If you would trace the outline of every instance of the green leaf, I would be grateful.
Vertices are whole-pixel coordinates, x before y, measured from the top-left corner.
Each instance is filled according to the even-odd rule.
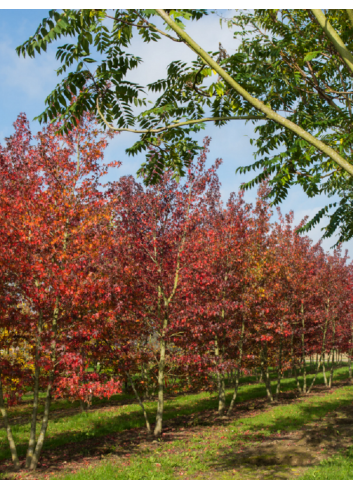
[[[318,51],[313,51],[315,52],[310,52],[304,57],[304,61],[310,61],[318,56],[319,53],[320,55],[320,52]]]

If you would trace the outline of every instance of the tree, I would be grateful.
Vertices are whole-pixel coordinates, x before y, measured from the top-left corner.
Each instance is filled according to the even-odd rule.
[[[250,222],[249,215],[249,206],[245,206],[242,193],[236,197],[233,193],[224,209],[220,200],[216,201],[207,214],[203,216],[203,224],[199,239],[202,244],[196,260],[193,264],[189,279],[185,289],[188,332],[178,340],[177,344],[190,349],[203,357],[211,372],[217,377],[217,388],[219,396],[219,413],[223,414],[226,406],[225,397],[225,373],[235,369],[240,370],[242,346],[241,322],[238,317],[238,309],[241,302],[242,285],[245,280],[244,273],[245,267],[244,263],[248,248]]]
[[[234,393],[228,410],[229,414],[236,400],[240,374],[244,367],[246,353],[256,354],[253,342],[249,341],[253,328],[254,316],[252,312],[256,307],[254,299],[254,290],[261,289],[259,282],[258,265],[266,254],[266,235],[271,214],[268,210],[268,205],[262,199],[260,194],[255,209],[243,201],[243,191],[236,195],[232,193],[224,210],[220,201],[204,218],[203,232],[200,238],[202,242],[201,252],[193,266],[193,275],[189,281],[187,311],[190,334],[178,339],[178,344],[183,345],[183,349],[189,348],[202,355],[208,368],[216,378],[219,398],[219,414],[223,415],[226,408],[225,383],[225,374],[234,373]]]
[[[5,282],[1,287],[1,347],[26,350],[28,361],[20,366],[17,358],[8,359],[2,350],[0,358],[0,403],[15,467],[19,466],[15,443],[8,422],[5,398],[11,400],[11,389],[15,388],[18,398],[29,385],[34,393],[26,468],[36,469],[48,426],[51,398],[69,390],[72,397],[86,399],[89,389],[97,395],[109,395],[120,390],[120,382],[106,382],[105,378],[86,373],[87,363],[78,346],[87,353],[95,333],[92,318],[108,301],[99,265],[111,234],[109,230],[110,215],[104,194],[99,188],[99,179],[108,169],[97,164],[107,143],[106,136],[101,137],[90,116],[86,115],[72,132],[64,136],[56,135],[57,126],[50,125],[36,136],[36,144],[31,144],[32,137],[25,116],[21,114],[15,124],[15,134],[7,139],[5,147],[0,147],[0,202],[1,246],[0,273]],[[37,418],[40,390],[46,391],[43,417],[37,439]],[[10,367],[14,369],[14,375],[21,379],[14,387],[7,376]]]
[[[192,135],[211,120],[218,126],[235,119],[260,121],[256,127],[257,161],[250,167],[237,170],[262,169],[261,173],[244,187],[249,187],[271,176],[271,196],[275,204],[284,199],[291,185],[299,184],[310,197],[319,193],[339,196],[339,202],[325,206],[303,229],[309,229],[336,206],[323,236],[330,236],[339,228],[341,242],[353,236],[353,225],[350,212],[353,169],[351,161],[351,77],[353,70],[352,41],[353,23],[352,10],[276,10],[272,9],[241,13],[228,21],[229,27],[236,27],[235,35],[241,35],[240,47],[236,53],[229,56],[221,45],[216,53],[207,53],[188,35],[182,21],[195,20],[202,22],[208,12],[204,10],[118,9],[111,16],[109,10],[78,10],[50,11],[33,36],[17,49],[18,54],[33,56],[45,49],[48,44],[62,36],[77,36],[77,42],[58,47],[57,58],[62,64],[57,73],[61,75],[77,61],[77,69],[70,72],[46,99],[47,109],[37,118],[42,121],[61,119],[65,122],[63,128],[70,129],[85,110],[95,112],[103,124],[117,131],[128,131],[141,134],[140,140],[126,151],[131,155],[147,150],[146,161],[141,170],[149,183],[157,181],[164,169],[171,169],[177,179],[188,165],[190,153],[196,154],[198,146]],[[141,59],[125,53],[135,31],[146,42],[157,41],[163,35],[173,42],[182,42],[198,55],[190,67],[178,60],[170,64],[167,78],[150,84],[148,89],[161,93],[156,102],[135,116],[132,104],[143,108],[148,106],[143,87],[126,79],[128,72],[140,63]],[[153,22],[156,18],[165,22],[167,30],[159,29]],[[71,91],[79,91],[75,102],[71,103]],[[110,30],[103,21],[107,19],[114,20]],[[220,76],[217,81],[212,79],[213,71]],[[97,51],[95,59],[90,56],[93,49]],[[94,72],[87,67],[90,63],[96,68]],[[263,156],[273,151],[275,155]]]
[[[141,368],[141,350],[143,346],[149,357],[155,358],[158,396],[156,421],[154,432],[155,437],[161,436],[163,425],[164,395],[167,374],[171,376],[177,353],[172,340],[176,337],[187,333],[183,311],[185,283],[201,248],[201,242],[198,238],[199,229],[203,224],[203,217],[219,198],[219,185],[216,171],[221,162],[219,159],[209,170],[205,166],[210,141],[208,137],[204,142],[204,148],[196,163],[190,163],[185,181],[178,183],[173,179],[170,171],[164,174],[158,184],[145,188],[131,177],[123,177],[115,184],[111,184],[111,192],[120,203],[113,220],[117,241],[115,264],[120,267],[121,260],[128,263],[129,272],[133,276],[132,285],[136,292],[136,301],[125,306],[123,318],[119,314],[114,327],[125,328],[128,324],[136,334],[129,343],[132,359],[137,357]],[[131,359],[126,364],[126,372],[130,375]],[[115,354],[120,355],[118,347]],[[136,365],[132,364],[132,368],[136,369]]]

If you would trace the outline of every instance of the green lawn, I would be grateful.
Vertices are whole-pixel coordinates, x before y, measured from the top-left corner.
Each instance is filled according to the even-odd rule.
[[[235,448],[260,444],[263,438],[287,431],[295,430],[314,419],[319,419],[329,412],[353,401],[353,388],[345,387],[323,397],[311,397],[293,405],[279,405],[254,416],[250,413],[244,418],[232,421],[227,427],[219,426],[205,426],[202,435],[196,433],[189,436],[186,442],[182,439],[165,444],[163,442],[152,449],[142,446],[136,451],[123,457],[116,457],[111,461],[104,461],[97,467],[83,469],[74,474],[68,474],[63,478],[72,479],[168,479],[192,477],[203,479],[202,474],[219,473],[220,478],[241,478],[239,473],[232,473]],[[112,403],[105,401],[95,401],[94,408],[84,413],[68,412],[74,405],[66,401],[56,401],[52,407],[52,415],[44,448],[43,453],[56,448],[63,450],[68,443],[77,442],[77,450],[84,458],[87,454],[87,448],[81,443],[90,440],[104,440],[110,435],[134,428],[144,427],[144,421],[140,407],[136,403],[109,407]],[[175,419],[181,416],[183,420],[191,420],[194,427],[198,427],[198,416],[207,411],[215,411],[217,407],[217,396],[203,392],[175,397],[166,401],[165,420]],[[239,389],[238,402],[252,401],[265,396],[265,389],[263,384],[252,383],[253,379],[245,378]],[[29,423],[13,425],[14,436],[18,444],[20,457],[24,456],[29,430]],[[0,460],[10,459],[10,453],[8,448],[5,430],[0,429]],[[296,386],[294,379],[282,379],[282,392],[294,390]],[[343,367],[335,372],[335,380],[342,380],[348,377],[348,367]],[[25,421],[30,412],[28,405],[14,411],[16,417],[21,416]],[[147,402],[146,407],[152,422],[155,415],[156,406],[154,402]],[[114,396],[113,403],[132,401],[130,396]],[[321,373],[317,380],[317,384],[323,384],[323,378]],[[229,389],[227,395],[229,403],[233,391]],[[206,451],[204,437],[208,438]]]
[[[305,480],[353,480],[353,444],[345,453],[335,456],[323,461],[317,466],[308,470],[305,474],[303,478]]]
[[[186,443],[182,440],[174,441],[152,450],[148,448],[127,458],[116,459],[112,462],[106,461],[102,462],[96,467],[81,469],[74,474],[69,472],[59,479],[72,480],[100,480],[104,479],[117,480],[137,480],[160,479],[169,480],[179,478],[196,478],[203,479],[208,475],[213,478],[224,479],[235,479],[252,478],[249,469],[234,471],[233,467],[237,453],[248,447],[261,446],[263,438],[280,435],[300,428],[307,423],[320,419],[328,413],[353,402],[353,388],[345,387],[325,396],[314,396],[292,405],[277,406],[265,412],[233,421],[226,427],[220,426],[207,428],[201,436],[197,435],[190,437]]]

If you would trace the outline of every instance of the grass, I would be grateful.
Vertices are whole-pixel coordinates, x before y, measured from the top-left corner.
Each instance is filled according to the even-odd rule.
[[[312,397],[299,404],[275,407],[266,412],[234,421],[227,428],[215,426],[206,429],[205,436],[209,437],[207,453],[204,451],[205,439],[198,436],[188,439],[186,450],[184,440],[174,441],[170,444],[152,449],[142,447],[137,454],[127,454],[116,462],[106,461],[95,468],[87,468],[74,474],[65,476],[66,479],[167,479],[191,477],[197,478],[199,474],[205,474],[215,470],[231,478],[236,478],[230,470],[234,460],[231,454],[235,446],[241,447],[261,443],[264,437],[275,436],[280,432],[295,430],[311,420],[322,417],[328,412],[353,400],[352,388],[337,389],[334,394],[328,394],[323,398]],[[76,406],[66,400],[56,401],[52,407],[53,411],[43,452],[61,447],[73,442],[80,443],[99,438],[103,440],[113,433],[118,433],[130,429],[144,427],[144,421],[140,407],[136,404],[116,406],[116,403],[131,402],[131,396],[123,395],[114,397],[115,406],[111,409],[93,409],[83,413],[69,413],[65,415],[65,411]],[[216,409],[218,401],[216,396],[204,392],[175,397],[166,402],[164,420],[193,416],[196,425],[198,413]],[[264,385],[251,383],[252,378],[243,378],[239,389],[238,402],[251,401],[265,396]],[[29,432],[29,423],[13,425],[13,431],[20,457],[24,456]],[[0,460],[10,459],[5,430],[0,428]],[[296,386],[295,379],[282,379],[282,392],[294,390]],[[348,375],[348,369],[344,367],[335,372],[335,380],[344,380]],[[14,415],[28,418],[30,410],[28,405],[14,411]],[[146,408],[152,421],[156,410],[155,402],[146,402]],[[109,403],[95,400],[95,408],[109,406]],[[81,453],[83,458],[87,455],[87,447],[82,443]],[[323,384],[323,375],[319,374],[316,384]],[[233,392],[230,388],[227,392],[228,404]],[[221,470],[218,462],[222,459]],[[225,460],[230,460],[228,468]],[[246,386],[245,381],[250,381]]]
[[[112,410],[90,410],[86,412],[59,417],[54,416],[75,406],[67,401],[63,400],[55,403],[52,408],[53,413],[49,424],[44,449],[52,449],[73,442],[81,442],[94,437],[101,437],[109,435],[113,432],[119,432],[130,429],[144,427],[144,421],[140,407],[136,404],[123,405]],[[166,402],[164,417],[165,421],[180,416],[188,416],[217,408],[217,396],[203,393],[180,396]],[[239,386],[238,402],[250,401],[266,396],[264,384],[252,384]],[[14,437],[18,448],[18,453],[20,457],[25,455],[26,448],[30,425],[29,422],[24,424],[14,424],[12,428]],[[0,429],[0,460],[10,458],[5,429]],[[296,385],[294,379],[282,379],[282,392],[295,389]],[[156,402],[146,402],[146,409],[152,421],[156,414]],[[347,367],[335,371],[335,380],[341,380],[347,377]],[[131,400],[131,396],[115,396],[114,401]],[[30,411],[28,407],[21,410],[20,415],[29,417]],[[232,394],[232,389],[227,389],[227,401],[229,404]],[[317,384],[323,383],[322,375],[317,378]],[[97,401],[93,406],[98,407]],[[40,426],[36,426],[39,433]]]
[[[233,421],[227,426],[219,426],[205,429],[201,436],[195,435],[186,443],[182,440],[164,443],[156,449],[151,450],[147,448],[139,453],[112,461],[105,461],[94,467],[88,467],[80,470],[75,473],[67,473],[53,480],[149,480],[153,479],[168,480],[179,478],[208,478],[227,479],[252,478],[248,470],[244,473],[239,470],[234,472],[234,467],[239,456],[245,448],[260,446],[264,439],[270,437],[275,438],[301,427],[310,422],[318,420],[330,412],[338,408],[351,403],[353,399],[353,393],[351,387],[345,387],[325,396],[314,396],[296,404],[275,407],[265,412]]]
[[[321,462],[319,465],[307,471],[302,479],[305,480],[353,480],[353,445],[346,452],[330,458]]]

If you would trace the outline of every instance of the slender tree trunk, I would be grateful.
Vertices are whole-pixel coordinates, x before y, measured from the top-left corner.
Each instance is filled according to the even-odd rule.
[[[324,382],[326,387],[328,386],[327,377],[326,378],[325,362],[325,352],[323,355],[323,362],[322,367]]]
[[[128,376],[128,377],[134,392],[140,406],[143,412],[144,418],[145,419],[147,432],[150,434],[151,432],[151,428],[146,410],[144,405],[135,387],[135,385],[129,373]]]
[[[223,414],[226,407],[225,391],[224,378],[223,374],[219,369],[217,365],[217,383],[219,400],[218,407],[218,412],[221,416]],[[216,337],[215,344],[215,352],[216,362],[218,365],[221,359],[218,341]]]
[[[300,394],[302,393],[302,388],[301,388],[298,376],[297,366],[295,362],[295,359],[293,359],[293,371],[296,382],[297,389]]]
[[[296,383],[298,392],[301,393],[302,393],[302,391],[298,377],[297,371],[296,360],[294,353],[294,333],[292,333],[291,341],[291,345],[292,365],[292,376],[294,376]]]
[[[227,416],[229,416],[234,406],[237,396],[239,384],[240,370],[240,368],[238,368],[235,373],[234,386],[234,390],[232,398],[227,412]]]
[[[224,411],[226,407],[226,406],[225,385],[223,373],[218,371],[217,374],[218,391],[219,395],[219,399],[218,412],[220,415],[224,414]]]
[[[332,349],[332,354],[331,363],[330,374],[329,378],[328,387],[331,388],[332,386],[334,370],[334,349]],[[333,336],[332,340],[334,346],[335,343],[336,323],[334,320],[333,325]],[[336,355],[336,362],[337,360],[337,353]]]
[[[304,312],[304,308],[303,304],[301,304],[302,322],[302,332],[301,336],[302,344],[302,353],[303,373],[303,386],[302,390],[304,394],[306,394],[307,388],[307,381],[306,360],[305,339],[305,327]]]
[[[2,378],[2,373],[0,368],[0,409],[3,419],[9,445],[11,454],[12,460],[15,470],[19,470],[20,464],[18,457],[16,445],[13,436],[10,423],[9,422],[6,405],[5,404],[3,391]]]
[[[52,369],[49,376],[49,380],[47,389],[44,409],[44,413],[38,438],[33,454],[30,461],[29,469],[34,471],[37,467],[39,459],[44,442],[48,425],[49,419],[51,400],[51,392],[55,375],[56,362],[57,358],[57,347],[56,340],[58,324],[59,312],[59,298],[57,295],[53,314],[52,326],[52,330],[54,337],[51,346],[51,355]]]
[[[267,345],[262,346],[261,355],[261,367],[263,374],[264,382],[265,384],[267,397],[270,402],[273,402],[273,398],[270,379],[268,367],[267,349]]]
[[[29,442],[26,457],[26,461],[25,468],[29,469],[33,454],[36,441],[36,430],[38,409],[39,393],[39,383],[40,369],[38,365],[39,359],[39,351],[41,339],[42,327],[42,312],[40,312],[38,327],[38,332],[36,344],[35,349],[35,358],[34,385],[33,404],[31,420],[31,424]]]
[[[281,381],[282,375],[282,336],[280,340],[279,353],[279,360],[277,372],[277,381],[276,394],[275,396],[277,402],[279,396],[280,390]]]
[[[328,383],[328,387],[331,388],[332,386],[334,370],[334,355],[332,351],[332,355],[331,364],[330,373]]]
[[[239,349],[239,364],[237,370],[236,368],[235,377],[235,382],[234,391],[228,411],[227,410],[227,415],[231,415],[230,414],[234,406],[235,401],[236,401],[239,384],[239,381],[242,364],[243,348],[245,325],[244,320],[242,320],[242,325],[240,342]]]
[[[265,379],[267,396],[271,403],[272,402],[274,401],[273,397],[270,378],[269,372],[268,365],[266,365],[265,370]]]
[[[258,383],[262,383],[263,381],[263,372],[261,368],[260,369],[258,381]]]
[[[228,381],[229,385],[234,385],[235,381],[235,377],[233,369],[229,372],[228,377]]]
[[[320,370],[321,362],[322,357],[320,356],[318,360],[318,362],[314,377],[310,385],[310,386],[307,391],[307,394],[311,394],[310,393],[315,383],[319,370]]]
[[[36,446],[31,459],[29,469],[31,470],[35,470],[38,464],[39,458],[44,442],[49,420],[49,416],[51,400],[52,378],[51,378],[48,385],[47,390],[43,417],[42,421],[41,428]]]
[[[148,401],[149,399],[150,401],[151,397],[149,390],[149,381],[147,373],[144,365],[142,365],[142,377],[144,381],[145,387],[145,396]]]
[[[313,387],[315,382],[321,365],[321,361],[324,357],[324,354],[326,346],[326,335],[327,331],[328,321],[326,321],[325,324],[323,331],[322,349],[320,357],[318,361],[316,371],[314,377],[310,386],[307,392],[308,395],[311,391]]]
[[[163,422],[164,398],[164,380],[165,360],[165,356],[166,348],[164,336],[160,339],[160,357],[158,373],[158,401],[157,408],[156,423],[154,431],[154,436],[156,437],[160,436],[162,432]]]
[[[80,405],[80,409],[81,413],[83,413],[87,411],[89,406],[89,403],[86,402],[81,399],[79,401]]]
[[[225,384],[224,377],[224,373],[220,371],[217,366],[217,381],[219,401],[218,408],[218,413],[223,416],[226,406]],[[223,361],[224,356],[220,352],[218,340],[216,336],[215,343],[215,355],[217,363],[219,366],[219,361]],[[221,316],[224,322],[225,312],[222,307]],[[225,281],[227,281],[227,273],[225,276]],[[223,294],[223,300],[224,298],[224,292]]]
[[[33,455],[35,445],[36,441],[36,429],[38,408],[39,390],[39,368],[36,364],[34,376],[34,394],[31,421],[30,435],[28,447],[26,457],[26,463],[25,465],[27,469],[29,468]]]
[[[349,381],[352,382],[353,380],[352,364],[353,350],[353,325],[351,325],[351,348],[348,353],[348,357],[349,375]]]

